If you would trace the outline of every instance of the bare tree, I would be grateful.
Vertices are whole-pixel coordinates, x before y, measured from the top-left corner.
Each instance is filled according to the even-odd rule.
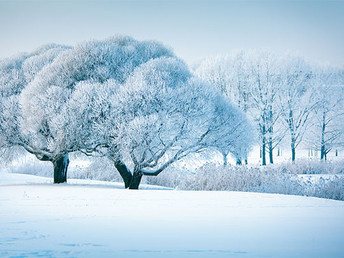
[[[327,159],[327,155],[335,146],[339,146],[340,138],[343,133],[343,124],[344,114],[343,110],[344,100],[344,77],[340,70],[333,67],[325,66],[317,67],[313,68],[312,80],[314,96],[316,103],[316,105],[313,111],[313,121],[312,126],[308,135],[308,142],[318,150],[320,150],[320,160]]]
[[[310,117],[316,105],[316,103],[311,85],[312,72],[309,66],[302,58],[288,55],[283,62],[284,67],[281,74],[283,75],[281,87],[282,89],[282,93],[279,98],[279,101],[285,125],[289,133],[291,152],[291,156],[292,162],[295,162],[296,156],[296,149],[302,141],[311,124]]]

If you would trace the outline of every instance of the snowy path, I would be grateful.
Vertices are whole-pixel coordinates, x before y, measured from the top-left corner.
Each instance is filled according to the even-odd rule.
[[[16,256],[94,257],[278,257],[344,257],[344,202],[331,200],[294,196],[232,192],[197,192],[146,190],[133,191],[115,188],[111,186],[83,185],[53,185],[37,180],[37,185],[27,184],[13,185],[9,179],[5,182],[0,175],[0,215],[0,257]]]

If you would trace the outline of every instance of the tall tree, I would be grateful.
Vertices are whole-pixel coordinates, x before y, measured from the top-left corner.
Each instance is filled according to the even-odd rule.
[[[344,107],[344,79],[343,75],[339,69],[327,65],[325,66],[319,66],[313,68],[312,80],[314,96],[316,103],[313,113],[313,121],[312,126],[308,135],[308,141],[318,150],[320,150],[320,160],[327,159],[327,155],[334,147],[339,146],[340,138],[343,133]]]
[[[246,113],[249,115],[249,111],[250,105],[248,97],[248,82],[249,78],[246,52],[242,50],[234,51],[228,55],[222,56],[208,57],[195,66],[195,74],[201,78],[210,85],[215,86],[221,93],[224,96]],[[219,146],[218,150],[223,157],[225,166],[227,163],[227,156],[229,152],[228,146],[225,143],[224,146],[218,145]],[[237,164],[241,164],[243,159],[247,163],[247,156],[239,158],[236,155]],[[247,155],[248,150],[244,151]]]
[[[311,85],[312,74],[310,66],[305,62],[304,58],[288,55],[284,57],[282,73],[282,83],[281,85],[282,93],[279,98],[279,103],[282,110],[282,114],[285,126],[289,133],[289,137],[291,150],[291,156],[292,162],[295,162],[296,156],[296,149],[302,141],[311,124],[310,122],[311,114],[315,107],[316,103]]]

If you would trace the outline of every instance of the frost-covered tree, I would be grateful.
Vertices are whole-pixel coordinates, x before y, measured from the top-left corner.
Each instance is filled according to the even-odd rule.
[[[4,59],[0,61],[0,147],[12,147],[18,141],[17,137],[18,133],[18,128],[19,108],[17,99],[17,95],[22,91],[26,84],[25,76],[24,76],[22,67],[24,62],[28,58],[28,54],[21,54],[21,55],[11,58]]]
[[[290,142],[292,160],[295,161],[296,149],[306,136],[308,143],[322,151],[321,157],[325,158],[328,151],[334,146],[340,144],[342,137],[343,125],[341,117],[344,112],[340,112],[342,103],[342,96],[340,79],[343,71],[323,70],[307,63],[303,58],[291,55],[279,56],[266,51],[251,50],[247,51],[240,50],[224,56],[210,57],[205,59],[196,66],[195,73],[207,82],[217,87],[225,97],[231,100],[246,113],[256,124],[258,134],[260,141],[262,164],[265,165],[268,151],[270,163],[273,163],[273,151],[288,134]]]
[[[248,53],[242,50],[238,51],[234,51],[227,55],[222,56],[208,57],[195,66],[195,74],[211,85],[215,87],[226,97],[241,108],[246,113],[249,107],[248,96],[249,87],[248,82],[249,78]]]
[[[33,79],[36,73],[40,71],[45,66],[50,63],[62,52],[68,49],[70,47],[52,44],[48,45],[45,45],[30,53],[26,53],[10,58],[4,59],[0,61],[0,146],[9,148],[15,146],[21,146],[31,153],[35,153],[28,140],[21,131],[19,126],[22,115],[19,103],[19,95],[22,91]]]
[[[276,104],[279,92],[280,75],[279,74],[279,60],[277,56],[265,51],[242,51],[235,51],[228,55],[211,58],[206,59],[200,63],[195,72],[198,75],[206,81],[216,86],[221,92],[225,96],[230,99],[256,122],[258,134],[261,141],[262,157],[262,164],[266,165],[266,150],[269,150],[269,155],[270,163],[273,163],[273,150],[279,144],[282,139],[284,134],[281,128],[278,124],[281,112]]]
[[[91,152],[95,145],[89,146],[79,145],[79,143],[96,142],[82,138],[87,134],[88,127],[79,135],[72,136],[73,131],[80,131],[79,125],[92,124],[93,120],[82,121],[88,116],[78,117],[74,123],[65,123],[69,113],[64,113],[71,97],[76,89],[76,85],[81,85],[86,82],[103,83],[111,79],[118,83],[124,83],[127,78],[137,66],[149,60],[163,56],[174,56],[171,51],[159,43],[152,41],[137,41],[129,37],[115,37],[104,41],[93,41],[82,43],[71,49],[63,52],[50,64],[35,75],[33,81],[21,92],[20,103],[22,107],[23,118],[21,124],[21,129],[25,136],[29,139],[29,143],[44,159],[52,162],[54,166],[54,183],[61,183],[66,181],[69,160],[68,153],[84,148]]]
[[[288,130],[291,149],[291,158],[294,163],[296,156],[296,149],[302,141],[311,124],[310,121],[311,114],[316,105],[316,101],[314,97],[314,93],[311,82],[312,82],[312,74],[310,66],[300,57],[286,55],[282,61],[283,65],[281,76],[281,94],[279,98],[279,103],[282,111],[282,115],[285,126]]]
[[[245,51],[239,50],[241,51],[234,51],[228,55],[222,56],[209,57],[201,61],[195,68],[195,74],[201,78],[210,85],[215,86],[221,93],[221,94],[234,103],[242,110],[247,113],[249,109],[248,90],[248,82],[249,76],[248,71],[247,60]],[[227,144],[217,144],[215,148],[221,153],[224,161],[224,165],[227,165],[227,155],[231,152]],[[237,164],[241,164],[243,159],[247,164],[247,157],[243,157],[239,158],[240,155],[234,155],[237,160]],[[247,155],[248,150],[244,151]],[[245,143],[241,145],[244,147]]]
[[[216,101],[215,109],[213,114],[213,118],[211,130],[207,139],[207,143],[210,147],[212,146],[220,152],[223,158],[223,163],[225,167],[228,163],[227,158],[229,154],[233,155],[236,160],[237,164],[241,164],[242,160],[247,160],[247,155],[255,141],[254,128],[244,112],[239,108],[230,102],[227,98],[219,97]]]
[[[175,58],[168,58],[167,57],[152,60],[138,67],[125,83],[119,85],[118,91],[115,91],[110,105],[116,110],[115,117],[105,115],[106,119],[94,127],[106,134],[108,156],[112,158],[124,181],[126,187],[137,190],[143,175],[150,176],[156,176],[174,162],[183,158],[192,153],[200,151],[208,147],[213,147],[220,137],[224,135],[223,130],[229,130],[226,141],[232,143],[231,150],[246,144],[235,140],[229,141],[231,131],[233,138],[237,138],[240,131],[237,116],[244,118],[239,110],[225,101],[212,89],[191,76],[187,68],[183,62]],[[224,116],[220,109],[227,109],[228,113]],[[225,123],[223,119],[232,119]],[[237,155],[243,155],[239,150]],[[250,130],[244,132],[250,134]],[[243,122],[248,122],[242,118]],[[231,124],[231,128],[226,127]]]
[[[277,105],[277,101],[281,93],[281,86],[280,61],[278,57],[268,52],[250,52],[248,61],[249,71],[249,95],[251,110],[258,125],[258,130],[261,142],[262,165],[266,165],[266,150],[268,150],[270,163],[273,163],[273,151],[283,138],[284,134],[278,125],[279,120],[281,113],[281,108]]]
[[[308,141],[318,150],[320,150],[320,156],[321,160],[326,159],[328,154],[334,147],[339,146],[341,135],[343,134],[344,106],[344,77],[340,70],[326,65],[328,66],[316,67],[313,68],[312,79],[314,97],[316,104],[313,111],[312,118],[312,125],[308,137]]]

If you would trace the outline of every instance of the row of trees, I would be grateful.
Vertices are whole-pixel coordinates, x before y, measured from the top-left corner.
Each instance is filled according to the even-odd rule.
[[[253,127],[243,112],[209,85],[193,76],[184,62],[176,57],[171,50],[156,41],[138,41],[128,37],[116,37],[107,40],[86,42],[73,47],[54,45],[44,46],[29,54],[23,54],[13,58],[2,60],[0,64],[0,147],[7,148],[20,146],[36,156],[39,160],[52,162],[54,167],[54,183],[66,182],[69,161],[68,154],[77,151],[90,155],[100,155],[110,158],[123,179],[126,188],[137,189],[143,175],[156,176],[174,162],[183,158],[192,153],[199,152],[209,148],[215,148],[226,154],[232,153],[238,161],[245,158],[253,142]]]
[[[292,161],[295,161],[297,147],[302,143],[307,146],[321,151],[321,159],[325,159],[331,149],[344,146],[343,142],[344,122],[344,70],[326,65],[319,65],[307,62],[302,57],[290,55],[279,56],[266,51],[235,51],[228,55],[208,58],[200,62],[195,68],[195,74],[207,82],[217,87],[225,97],[231,100],[239,107],[255,122],[261,148],[262,164],[266,166],[268,153],[270,163],[273,163],[273,150],[283,142],[288,141],[291,148]]]

